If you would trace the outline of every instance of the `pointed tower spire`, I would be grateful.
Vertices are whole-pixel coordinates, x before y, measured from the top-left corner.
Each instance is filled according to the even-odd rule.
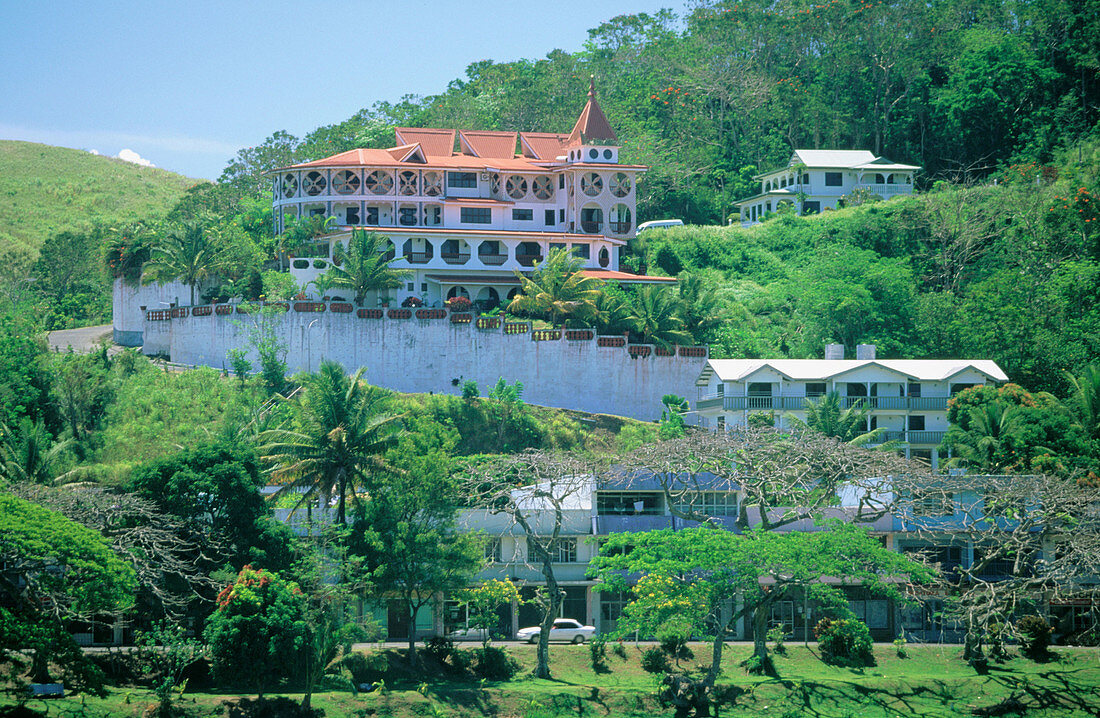
[[[596,97],[594,74],[590,79],[590,85],[587,96],[587,102],[578,119],[565,146],[572,147],[594,144],[605,145],[618,145],[617,137],[599,106]]]

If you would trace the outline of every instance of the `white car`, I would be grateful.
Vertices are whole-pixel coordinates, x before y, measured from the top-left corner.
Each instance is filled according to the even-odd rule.
[[[655,229],[683,226],[684,222],[679,219],[666,219],[664,220],[654,220],[642,223],[637,227],[637,234],[650,229]]]
[[[596,630],[594,626],[583,625],[574,619],[562,618],[555,620],[551,629],[549,637],[549,641],[569,642],[579,644],[591,639],[595,636]],[[541,633],[541,627],[527,627],[519,630],[516,635],[517,640],[533,643],[537,642]]]
[[[486,638],[488,633],[487,629],[469,628],[460,628],[448,633],[446,637],[453,641],[482,641]]]

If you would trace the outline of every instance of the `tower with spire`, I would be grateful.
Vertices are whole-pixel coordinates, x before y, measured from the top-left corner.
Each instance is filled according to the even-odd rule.
[[[593,162],[614,164],[618,162],[618,138],[599,105],[596,96],[595,79],[592,75],[587,96],[587,101],[567,140],[568,153],[568,162]]]

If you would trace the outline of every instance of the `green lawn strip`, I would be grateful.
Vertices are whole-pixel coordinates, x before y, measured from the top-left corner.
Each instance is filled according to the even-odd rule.
[[[790,645],[788,655],[775,658],[778,677],[748,676],[738,664],[752,651],[748,645],[729,646],[719,684],[728,697],[718,715],[755,716],[814,716],[819,718],[970,715],[973,709],[989,707],[1015,695],[1029,707],[1026,716],[1086,716],[1100,713],[1100,653],[1095,649],[1057,648],[1057,659],[1043,665],[1021,658],[991,665],[988,675],[980,675],[961,661],[959,646],[910,646],[908,659],[898,659],[892,646],[876,646],[877,665],[859,670],[822,665],[812,646]],[[587,646],[551,646],[554,681],[529,677],[534,664],[534,646],[508,646],[508,650],[523,666],[515,678],[504,683],[449,679],[440,675],[394,676],[384,693],[374,692],[353,696],[350,691],[330,688],[314,695],[313,705],[325,709],[327,718],[350,716],[452,716],[456,718],[487,715],[547,718],[558,716],[634,716],[671,715],[673,711],[661,709],[655,700],[656,679],[639,668],[642,648],[627,643],[625,660],[608,651],[608,672],[597,674],[591,670]],[[139,716],[154,700],[149,690],[117,688],[105,699],[78,697],[30,704],[39,711],[46,705],[50,715]],[[237,697],[231,693],[187,692],[181,706],[194,716],[220,715],[223,701]],[[685,670],[705,664],[710,646],[692,644],[696,658],[680,663]],[[296,701],[302,695],[289,693]]]

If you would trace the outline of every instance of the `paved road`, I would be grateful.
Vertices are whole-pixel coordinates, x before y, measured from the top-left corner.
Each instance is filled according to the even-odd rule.
[[[96,349],[101,340],[105,338],[110,339],[113,327],[109,324],[66,330],[59,330],[48,333],[47,339],[50,351],[68,351],[70,347],[74,351],[80,353],[87,353]],[[109,353],[113,354],[121,349],[112,344],[109,349]]]

